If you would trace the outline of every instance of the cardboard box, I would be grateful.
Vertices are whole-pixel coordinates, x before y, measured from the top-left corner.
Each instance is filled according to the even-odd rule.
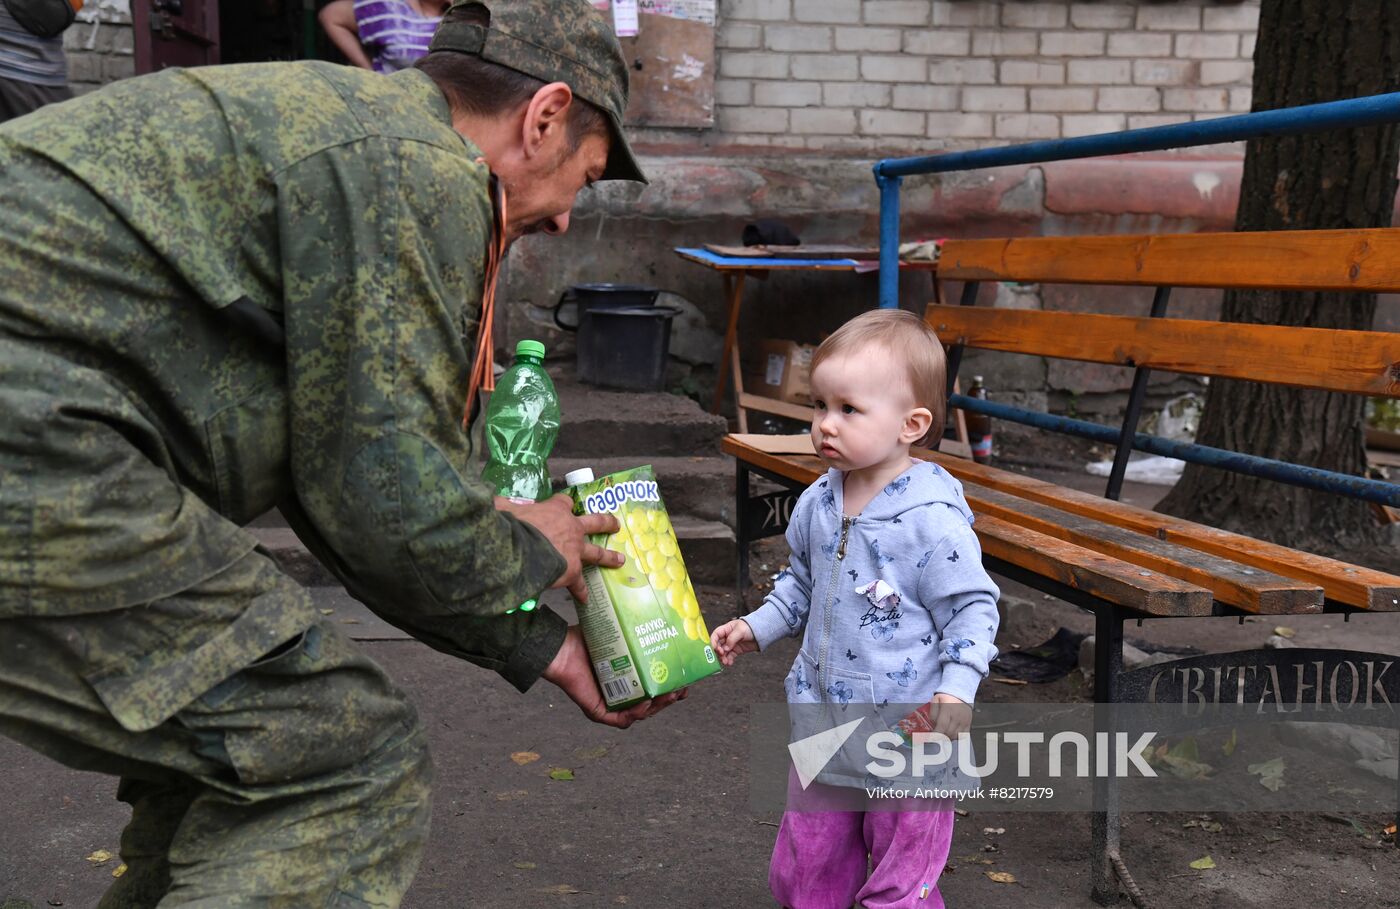
[[[816,346],[778,339],[765,339],[761,342],[758,357],[746,364],[744,383],[746,392],[802,406],[810,406],[812,402],[810,390],[810,362]]]

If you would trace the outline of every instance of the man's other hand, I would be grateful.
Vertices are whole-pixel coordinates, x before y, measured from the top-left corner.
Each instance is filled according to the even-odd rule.
[[[542,534],[566,560],[566,570],[550,587],[565,588],[581,603],[587,600],[587,588],[582,576],[583,566],[593,564],[611,568],[619,567],[626,561],[623,555],[588,542],[589,534],[614,533],[620,529],[617,521],[612,515],[602,514],[576,516],[572,514],[573,502],[567,494],[559,494],[541,502],[521,505],[502,498],[495,499],[497,508],[532,526]]]

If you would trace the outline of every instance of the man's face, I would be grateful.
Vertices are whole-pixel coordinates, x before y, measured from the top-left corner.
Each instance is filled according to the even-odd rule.
[[[610,135],[593,133],[585,137],[576,151],[572,150],[565,131],[555,137],[553,149],[545,149],[530,159],[512,162],[517,165],[497,172],[507,197],[507,240],[512,243],[521,236],[539,232],[553,235],[562,234],[568,229],[571,211],[580,190],[598,180],[604,172],[610,147]]]

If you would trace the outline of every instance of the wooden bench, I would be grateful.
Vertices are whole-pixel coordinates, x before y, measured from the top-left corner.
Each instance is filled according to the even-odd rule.
[[[938,278],[965,282],[961,306],[929,305],[925,317],[949,349],[950,385],[965,347],[1132,367],[1137,373],[1122,427],[1087,427],[1119,446],[1107,496],[1103,499],[1022,475],[928,451],[914,452],[939,464],[963,482],[988,570],[1094,611],[1096,626],[1095,701],[1105,704],[1147,699],[1147,677],[1169,667],[1218,667],[1221,655],[1208,655],[1126,673],[1121,670],[1124,620],[1184,616],[1233,616],[1400,610],[1400,577],[1115,502],[1131,450],[1154,450],[1261,475],[1291,474],[1289,480],[1400,505],[1400,485],[1295,472],[1139,435],[1137,429],[1150,370],[1274,383],[1373,396],[1400,397],[1400,334],[1165,319],[1171,287],[1250,288],[1400,292],[1400,229],[968,240],[945,242]],[[783,531],[796,495],[826,469],[813,455],[766,453],[744,436],[728,436],[721,448],[736,459],[740,604],[748,581],[748,543]],[[980,284],[993,281],[1142,286],[1157,288],[1150,318],[1075,312],[1007,310],[975,305]],[[1108,903],[1118,894],[1109,860],[1116,859],[1119,835],[1116,789],[1109,781],[1094,820],[1094,897]],[[1083,423],[952,395],[950,404],[1055,430],[1086,431]],[[785,487],[783,492],[750,496],[750,477],[756,473]],[[1259,697],[1258,681],[1239,688],[1240,698]],[[1351,653],[1312,651],[1340,664]],[[1250,652],[1256,664],[1273,658]]]

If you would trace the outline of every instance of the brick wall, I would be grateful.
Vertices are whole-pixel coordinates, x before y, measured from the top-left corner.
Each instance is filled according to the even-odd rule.
[[[710,145],[765,146],[833,152],[918,151],[1002,143],[1009,140],[1066,137],[1219,116],[1249,110],[1258,0],[1230,3],[1188,0],[1177,2],[992,2],[988,0],[721,0],[717,37],[716,127],[701,140]],[[695,142],[694,132],[646,130],[638,138],[661,143]]]
[[[68,60],[70,85],[76,94],[82,94],[109,82],[135,75],[134,40],[129,0],[87,0],[76,21],[64,34],[64,47]]]
[[[716,125],[712,130],[638,130],[642,144],[702,146],[762,146],[836,153],[925,151],[1001,143],[1010,140],[1065,137],[1218,116],[1248,110],[1258,1],[1180,0],[1174,3],[957,0],[720,0],[717,34]],[[79,93],[134,73],[130,0],[90,0],[65,36],[72,87]]]

